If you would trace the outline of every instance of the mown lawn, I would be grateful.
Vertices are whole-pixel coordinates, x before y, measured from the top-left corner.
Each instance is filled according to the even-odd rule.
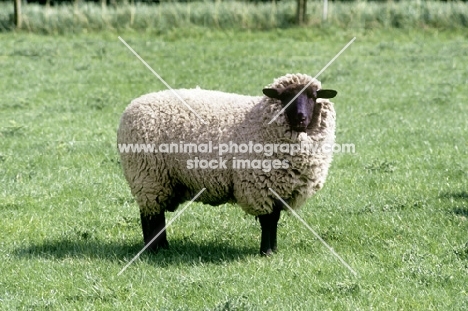
[[[21,33],[0,33],[0,310],[103,310],[466,310],[468,306],[468,181],[468,113],[466,85],[468,81],[468,37],[464,32],[379,30],[375,31],[293,29],[259,32],[183,30],[171,32],[162,37],[132,32],[65,36],[44,36]],[[257,255],[261,228],[255,219],[231,204],[215,207],[193,204],[168,230],[171,249],[154,255],[144,254],[118,277],[118,273],[142,247],[138,209],[123,178],[116,149],[116,130],[120,115],[131,99],[145,93],[166,88],[118,39],[120,35],[174,88],[196,87],[256,95],[276,77],[292,71],[315,75],[354,35],[358,39],[320,77],[324,87],[337,89],[338,143],[355,143],[356,153],[336,154],[326,185],[299,213],[359,275],[355,278],[295,217],[283,214],[279,230],[279,253],[267,259]]]

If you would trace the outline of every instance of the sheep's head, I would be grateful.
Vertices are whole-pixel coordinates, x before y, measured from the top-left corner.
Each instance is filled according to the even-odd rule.
[[[283,107],[286,107],[285,111],[286,113],[290,128],[295,131],[300,132],[305,132],[312,120],[313,113],[317,98],[332,98],[336,96],[337,92],[334,90],[329,90],[323,89],[317,90],[316,87],[310,86],[305,89],[301,94],[300,92],[305,86],[305,84],[293,84],[283,88],[267,88],[263,89],[263,93],[268,97],[280,100]]]

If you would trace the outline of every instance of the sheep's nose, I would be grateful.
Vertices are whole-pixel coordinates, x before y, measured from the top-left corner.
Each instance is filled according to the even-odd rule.
[[[305,121],[306,119],[306,118],[305,114],[301,113],[299,113],[297,117],[298,121]]]

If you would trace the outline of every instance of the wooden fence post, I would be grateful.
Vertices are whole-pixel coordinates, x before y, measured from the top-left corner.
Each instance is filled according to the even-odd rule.
[[[14,0],[14,23],[16,27],[17,28],[21,28],[22,23],[21,10],[21,0]]]
[[[297,0],[296,20],[296,23],[299,25],[303,24],[307,21],[306,20],[307,0]]]
[[[323,21],[326,21],[328,17],[328,0],[324,0],[323,5]]]

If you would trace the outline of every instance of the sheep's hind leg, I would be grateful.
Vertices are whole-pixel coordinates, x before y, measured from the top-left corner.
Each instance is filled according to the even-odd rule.
[[[151,242],[151,243],[148,247],[148,250],[155,252],[162,248],[166,249],[170,248],[167,239],[165,227],[165,215],[163,210],[159,214],[151,215],[145,215],[142,213],[140,214],[144,240],[145,245],[147,245]],[[157,238],[152,242],[150,241],[158,234]]]
[[[259,219],[262,231],[261,237],[260,254],[263,256],[270,256],[272,253],[277,251],[277,225],[280,217],[281,207],[275,206],[273,211],[271,214],[263,215],[259,216]]]

